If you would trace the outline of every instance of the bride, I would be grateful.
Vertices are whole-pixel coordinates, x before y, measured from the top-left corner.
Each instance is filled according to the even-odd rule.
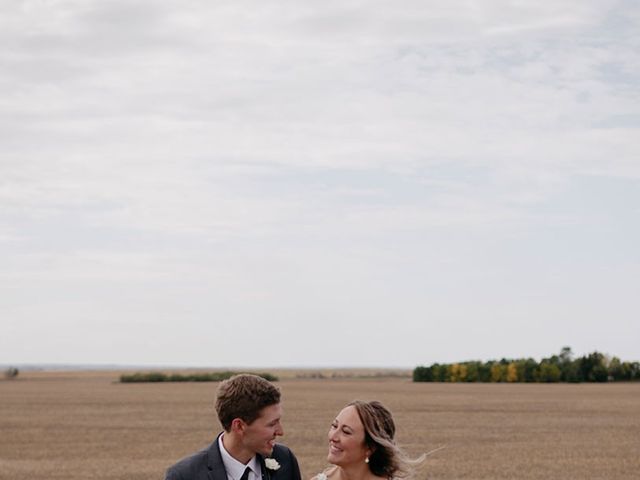
[[[416,459],[410,459],[394,442],[395,424],[391,412],[378,401],[367,402],[356,400],[344,407],[332,423],[328,432],[329,448],[327,459],[332,465],[321,473],[313,477],[312,480],[387,480],[412,476],[415,467],[424,461],[425,454]]]

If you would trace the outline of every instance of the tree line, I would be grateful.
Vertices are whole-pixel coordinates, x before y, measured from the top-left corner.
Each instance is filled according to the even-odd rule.
[[[228,371],[221,372],[196,373],[188,374],[168,374],[161,372],[138,372],[131,374],[122,374],[120,377],[120,383],[177,382],[218,382],[229,378],[240,372]],[[270,381],[278,381],[278,377],[269,373],[254,373]]]
[[[584,382],[631,381],[640,380],[640,362],[621,361],[618,357],[609,357],[597,351],[580,357],[574,358],[570,347],[564,347],[558,355],[554,355],[537,362],[533,358],[492,360],[487,362],[471,361],[449,364],[443,364],[435,363],[430,366],[418,366],[413,371],[413,382],[546,382],[571,382],[575,383]]]

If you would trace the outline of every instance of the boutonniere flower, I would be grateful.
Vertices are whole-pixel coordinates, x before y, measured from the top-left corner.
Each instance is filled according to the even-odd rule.
[[[316,478],[318,479],[316,480],[327,480],[327,475],[324,473],[319,473]]]
[[[274,471],[279,469],[280,468],[280,464],[275,459],[271,458],[265,458],[265,465],[267,469],[274,470]]]

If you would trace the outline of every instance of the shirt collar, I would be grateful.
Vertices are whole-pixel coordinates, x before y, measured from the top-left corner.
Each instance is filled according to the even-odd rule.
[[[222,459],[228,478],[235,480],[240,480],[245,470],[249,466],[255,476],[254,478],[261,478],[261,472],[262,474],[260,463],[256,455],[254,455],[246,465],[231,456],[225,448],[222,440],[224,433],[218,437],[218,443]]]

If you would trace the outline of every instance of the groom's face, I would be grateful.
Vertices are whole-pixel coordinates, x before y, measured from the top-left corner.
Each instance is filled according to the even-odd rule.
[[[270,456],[272,452],[277,436],[283,436],[284,432],[281,424],[282,410],[280,403],[268,406],[262,409],[260,414],[257,419],[250,424],[246,425],[244,431],[244,443],[245,447],[254,452],[266,456]]]

